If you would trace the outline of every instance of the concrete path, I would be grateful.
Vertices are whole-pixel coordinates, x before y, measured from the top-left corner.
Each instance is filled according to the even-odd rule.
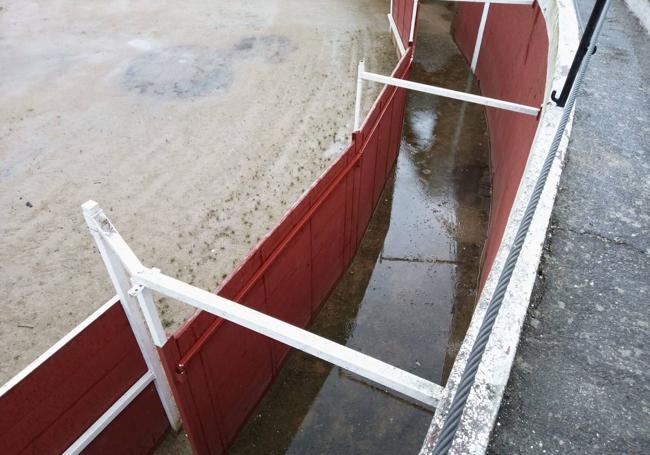
[[[650,448],[650,358],[647,344],[650,336],[650,40],[647,33],[622,2],[615,0],[613,4],[579,98],[566,166],[531,306],[489,451],[494,454],[533,453],[647,453]],[[585,24],[594,1],[578,0],[582,20]]]

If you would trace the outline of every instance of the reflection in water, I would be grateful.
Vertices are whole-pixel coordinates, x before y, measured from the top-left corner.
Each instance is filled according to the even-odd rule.
[[[444,383],[465,331],[475,302],[479,259],[485,235],[489,200],[489,182],[486,127],[482,107],[411,92],[408,99],[402,143],[395,172],[389,180],[358,253],[350,267],[311,325],[309,330],[438,383]],[[340,369],[298,352],[292,352],[275,382],[233,445],[231,453],[253,454],[308,453],[417,453],[430,422],[431,413],[372,386]],[[422,5],[417,56],[410,79],[458,90],[473,89],[464,60],[458,54],[449,36],[450,9],[446,5]]]

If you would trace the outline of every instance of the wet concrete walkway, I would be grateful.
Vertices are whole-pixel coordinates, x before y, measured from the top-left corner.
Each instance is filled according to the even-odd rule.
[[[648,453],[650,446],[650,358],[647,345],[650,322],[650,167],[650,48],[648,35],[622,2],[614,0],[577,102],[576,115],[565,168],[537,284],[489,451],[493,454],[584,454],[635,454]],[[579,0],[580,13],[585,24],[594,1]]]
[[[379,205],[352,265],[318,315],[309,330],[438,383],[444,383],[467,326],[475,300],[479,260],[485,235],[489,202],[488,143],[483,108],[425,95],[411,94],[408,99],[403,138],[396,168],[384,191]],[[430,412],[367,384],[343,370],[299,352],[293,352],[263,401],[258,407],[230,450],[231,454],[415,453],[419,450],[432,416]],[[449,36],[449,23],[454,7],[439,4],[422,6],[418,54],[411,76],[414,80],[465,91],[473,89],[466,65]]]

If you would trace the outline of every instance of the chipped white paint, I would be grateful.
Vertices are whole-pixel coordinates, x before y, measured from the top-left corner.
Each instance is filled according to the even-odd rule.
[[[534,283],[559,182],[563,161],[567,148],[571,125],[569,121],[521,254],[480,365],[451,449],[449,454],[481,454],[485,453],[511,369]],[[488,305],[493,293],[545,157],[549,149],[563,111],[549,101],[543,107],[540,123],[499,250],[480,296],[473,317],[423,445],[421,454],[429,454],[436,436],[442,425]],[[570,65],[579,40],[578,25],[574,6],[571,0],[540,0],[539,4],[546,21],[549,39],[549,48],[546,97],[548,101],[551,89],[560,89]]]

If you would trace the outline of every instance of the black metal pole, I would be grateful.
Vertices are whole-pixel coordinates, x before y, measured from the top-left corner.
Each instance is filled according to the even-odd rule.
[[[558,99],[555,89],[551,94],[551,98],[559,107],[564,107],[574,83],[577,74],[585,55],[590,47],[595,27],[603,11],[606,0],[596,0],[580,42],[578,49],[574,58],[560,95]]]

